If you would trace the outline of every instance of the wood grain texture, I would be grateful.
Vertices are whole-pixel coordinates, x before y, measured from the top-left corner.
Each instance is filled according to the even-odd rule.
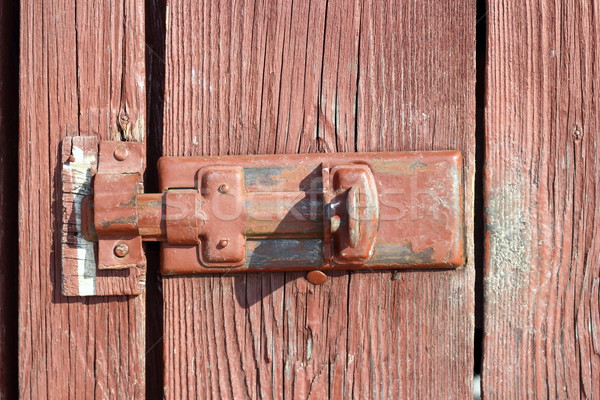
[[[145,316],[145,296],[129,297],[66,298],[60,294],[60,251],[61,235],[60,214],[61,140],[67,135],[95,135],[102,139],[121,140],[142,140],[145,129],[144,12],[143,2],[138,0],[92,2],[55,0],[46,2],[26,1],[21,4],[20,101],[19,180],[19,389],[21,398],[139,398],[144,396]]]
[[[174,0],[167,2],[166,23],[164,123],[163,151],[165,155],[257,154],[311,152],[460,149],[465,156],[466,232],[472,232],[473,173],[474,169],[475,2],[468,1],[389,1],[373,2],[330,0],[326,2],[258,1],[201,2]],[[164,278],[164,329],[165,393],[167,398],[466,398],[472,397],[474,272],[471,260],[466,267],[455,271],[408,272],[335,273],[321,287],[308,284],[301,273],[242,274],[237,276]],[[472,260],[473,237],[467,234],[468,258]]]
[[[17,226],[18,220],[15,211],[17,207],[17,186],[18,114],[18,80],[18,2],[0,1],[0,256],[0,400],[16,398],[18,385],[17,376],[18,353],[17,348],[18,338],[17,279],[18,251]]]
[[[599,113],[600,3],[594,0],[547,2],[543,1],[491,0],[488,5],[488,48],[485,121],[486,141],[485,187],[486,193],[486,246],[483,390],[486,398],[600,398],[600,240],[598,228],[600,221]]]

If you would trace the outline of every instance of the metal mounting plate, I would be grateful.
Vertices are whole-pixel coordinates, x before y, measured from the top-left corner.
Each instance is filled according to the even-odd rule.
[[[242,174],[236,188],[246,204],[243,226],[245,235],[244,254],[242,262],[215,264],[207,263],[201,245],[176,245],[161,243],[161,272],[166,275],[255,271],[276,271],[350,269],[410,269],[455,268],[464,264],[464,252],[462,170],[462,156],[456,150],[433,152],[315,154],[289,155],[201,157],[166,157],[159,160],[160,191],[189,188],[202,192],[203,175],[212,168],[239,168]],[[331,229],[329,215],[323,215],[323,207],[332,196],[330,174],[336,166],[362,164],[372,172],[378,204],[377,236],[369,258],[364,263],[340,265],[329,252],[328,238],[324,231]],[[203,196],[212,196],[221,184],[214,182],[208,192],[205,187]],[[209,250],[218,253],[216,248],[220,244],[211,242]],[[241,226],[239,221],[228,221],[229,226]],[[369,225],[359,224],[356,229],[367,229]]]
[[[123,182],[113,182],[111,178],[127,180],[130,185],[138,185],[137,191],[141,191],[141,175],[145,167],[145,152],[143,143],[99,141],[96,137],[75,136],[65,138],[62,144],[61,206],[62,210],[61,239],[61,293],[67,296],[91,296],[136,295],[145,292],[146,266],[140,236],[127,237],[117,234],[100,244],[95,236],[92,208],[90,201],[95,194],[103,195],[103,187],[118,197],[123,191]],[[130,253],[119,261],[113,256],[113,247],[119,244],[128,244]],[[115,159],[115,153],[120,158],[125,155],[123,160]],[[113,201],[109,201],[105,206],[110,206]],[[115,268],[117,261],[122,264]]]

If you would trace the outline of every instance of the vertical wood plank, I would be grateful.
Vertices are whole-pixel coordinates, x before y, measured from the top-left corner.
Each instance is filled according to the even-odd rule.
[[[474,125],[474,45],[475,3],[467,1],[422,2],[413,0],[372,2],[335,0],[311,2],[236,0],[200,3],[187,0],[167,1],[165,54],[166,68],[163,151],[165,155],[197,155],[396,150],[461,149],[465,155],[466,231],[472,232]],[[312,286],[298,273],[164,278],[164,328],[165,390],[166,398],[467,398],[472,396],[473,268],[471,263],[458,271],[414,272],[334,273],[323,286]],[[472,261],[472,236],[466,235],[468,254]]]
[[[55,0],[46,2],[25,1],[21,5],[21,35],[19,173],[19,238],[20,242],[19,285],[19,387],[22,398],[139,398],[144,396],[145,316],[145,297],[67,298],[60,295],[60,246],[61,240],[59,179],[63,160],[60,151],[60,141],[67,135],[96,135],[99,139],[124,140],[142,140],[145,129],[144,8],[140,0],[90,2],[80,1]]]
[[[485,120],[486,142],[485,188],[486,192],[486,239],[484,354],[482,384],[485,398],[600,398],[600,238],[597,233],[600,222],[599,112],[600,4],[595,0],[526,1],[505,1],[491,0],[488,7],[488,49]]]
[[[363,2],[360,23],[359,67],[356,147],[358,151],[426,150],[460,149],[464,156],[465,217],[466,245],[468,261],[465,268],[452,271],[427,271],[386,273],[351,273],[349,287],[348,362],[345,394],[350,398],[472,398],[474,306],[473,226],[473,205],[475,125],[475,41],[475,3],[467,1],[424,2],[420,1],[377,1]]]
[[[17,217],[15,211],[17,207],[17,172],[18,124],[18,90],[18,4],[14,2],[0,2],[0,252],[1,256],[0,261],[0,400],[15,398],[17,394],[17,371],[18,355],[16,347],[18,342],[17,331],[17,271],[15,267],[18,263]]]

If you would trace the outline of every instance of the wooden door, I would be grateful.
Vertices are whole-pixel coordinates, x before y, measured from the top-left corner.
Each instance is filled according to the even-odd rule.
[[[0,332],[0,399],[42,398],[249,398],[464,399],[473,397],[474,353],[483,340],[482,388],[485,398],[600,398],[600,270],[598,133],[599,119],[600,2],[596,0],[430,0],[295,0],[117,0],[0,1]],[[456,149],[463,151],[467,265],[454,271],[389,272],[337,272],[320,287],[307,283],[302,273],[277,273],[230,276],[159,278],[157,247],[147,246],[149,265],[144,296],[66,297],[61,295],[60,167],[64,157],[60,144],[66,136],[91,136],[101,139],[145,141],[148,154],[147,190],[157,189],[155,162],[160,155],[201,155]],[[476,298],[482,317],[477,326],[484,339],[473,338]],[[481,282],[481,292],[474,296],[476,269]],[[20,49],[14,35],[20,23]],[[19,111],[18,149],[16,131],[17,107]],[[18,204],[14,190],[18,178]]]
[[[324,2],[283,1],[272,2],[252,1],[224,3],[187,1],[167,1],[165,20],[165,72],[162,147],[164,155],[196,155],[458,149],[465,153],[465,187],[472,188],[474,137],[474,5],[472,1],[414,2],[371,2],[335,0]],[[336,273],[321,286],[310,285],[301,273],[274,273],[163,279],[164,386],[166,398],[466,398],[471,396],[473,368],[473,265],[455,271],[360,273]],[[467,189],[467,232],[472,232],[472,191]],[[472,256],[472,235],[468,234],[467,247]]]
[[[21,6],[20,227],[20,388],[23,398],[137,398],[144,397],[199,398],[465,398],[472,397],[474,309],[473,220],[475,128],[475,2],[466,0],[422,1],[193,1],[186,0],[102,2],[52,0],[42,3],[27,1]],[[61,162],[60,142],[65,136],[90,135],[113,140],[145,140],[149,154],[147,188],[155,185],[157,155],[206,155],[461,149],[463,153],[467,265],[454,271],[346,272],[333,273],[323,286],[312,286],[301,273],[244,274],[236,276],[180,277],[157,280],[155,248],[149,247],[150,265],[145,296],[70,298],[60,296],[60,229],[56,217],[61,213],[56,186]]]

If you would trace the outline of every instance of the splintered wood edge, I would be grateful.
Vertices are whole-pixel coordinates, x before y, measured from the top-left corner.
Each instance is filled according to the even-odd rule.
[[[92,193],[91,181],[97,162],[98,142],[95,138],[69,137],[63,141],[62,192],[62,281],[62,294],[68,296],[91,296],[96,295],[96,270],[94,250],[94,243],[86,240],[81,233],[81,203],[84,197]]]
[[[64,296],[99,296],[122,295],[137,295],[143,293],[145,287],[146,273],[146,268],[136,268],[121,270],[98,270],[96,266],[95,243],[87,240],[82,236],[81,221],[81,204],[84,197],[92,193],[92,178],[96,172],[98,161],[98,150],[99,142],[96,137],[86,137],[77,136],[64,138],[62,148],[62,185],[61,190],[62,210],[61,275],[61,291]]]

